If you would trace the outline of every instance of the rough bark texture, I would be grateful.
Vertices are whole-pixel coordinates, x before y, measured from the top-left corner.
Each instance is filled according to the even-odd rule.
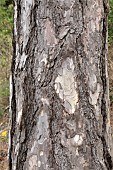
[[[106,55],[107,53],[107,26],[108,2],[105,0],[15,0],[14,31],[14,54],[12,64],[11,87],[11,125],[9,151],[9,170],[112,170],[111,141],[109,128],[110,124],[108,106],[108,88],[107,61]]]

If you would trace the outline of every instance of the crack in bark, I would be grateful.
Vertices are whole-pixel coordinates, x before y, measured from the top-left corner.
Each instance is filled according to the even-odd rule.
[[[103,39],[103,46],[102,53],[100,57],[100,62],[101,78],[103,86],[103,92],[101,102],[101,113],[103,117],[103,121],[102,132],[103,133],[101,137],[100,136],[103,146],[103,152],[104,152],[103,154],[105,163],[108,170],[111,170],[113,168],[113,164],[111,156],[108,150],[109,148],[108,149],[105,137],[106,129],[107,119],[106,106],[106,102],[105,97],[108,86],[107,87],[106,76],[106,67],[105,69],[106,63],[106,41],[107,37],[106,39],[107,29],[106,31],[107,23],[108,7],[107,7],[105,2],[103,0],[104,12],[105,12],[103,20],[103,29],[102,33]]]
[[[10,130],[10,142],[11,146],[9,146],[9,170],[12,170],[12,160],[13,144],[13,139],[15,131],[16,121],[16,98],[15,94],[16,96],[15,85],[15,81],[14,74],[12,74],[12,87],[13,85],[12,89],[13,89],[11,93],[13,94],[10,94],[12,98],[11,101],[11,107],[10,105],[11,109],[11,115],[10,120],[11,118],[10,122],[11,120],[10,125],[11,129]],[[11,65],[11,72],[13,73],[15,69],[15,65],[16,53],[16,45],[14,31],[14,27],[13,29],[13,43],[12,41],[13,47],[13,57]]]

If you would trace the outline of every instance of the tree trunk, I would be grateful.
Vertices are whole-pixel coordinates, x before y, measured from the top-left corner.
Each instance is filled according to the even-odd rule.
[[[9,151],[9,170],[112,170],[111,144],[110,123],[108,105],[109,105],[108,90],[107,59],[107,24],[108,4],[107,0],[59,0],[55,1],[51,0],[15,0],[14,5],[14,54],[12,62],[11,89],[11,123]]]

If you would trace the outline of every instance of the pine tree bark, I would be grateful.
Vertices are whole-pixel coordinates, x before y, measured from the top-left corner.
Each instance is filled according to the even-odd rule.
[[[107,61],[107,26],[108,4],[107,0],[59,0],[55,1],[51,0],[15,0],[14,5],[14,53],[12,63],[11,86],[11,95],[10,99],[11,105],[11,123],[9,149],[9,169],[12,170],[112,170],[113,167],[111,153],[111,144],[110,123],[108,105],[109,107],[108,88]]]

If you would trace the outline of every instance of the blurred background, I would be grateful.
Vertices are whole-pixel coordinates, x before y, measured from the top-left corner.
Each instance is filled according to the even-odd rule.
[[[8,114],[9,106],[9,83],[10,69],[12,54],[12,39],[13,21],[13,0],[0,0],[0,170],[7,170],[8,168],[7,154],[8,146],[8,132],[9,126],[8,128],[9,116],[9,112]]]
[[[7,165],[7,158],[8,138],[8,126],[9,112],[8,114],[9,106],[9,82],[10,70],[12,54],[12,42],[13,18],[13,0],[0,0],[0,170],[7,170],[8,166]],[[108,25],[108,45],[109,49],[108,54],[109,54],[108,57],[109,64],[108,62],[109,76],[109,80],[110,88],[109,86],[110,94],[110,109],[111,121],[112,131],[113,129],[113,0],[109,0],[109,4],[110,8],[109,10]]]
[[[12,0],[0,0],[0,115],[1,117],[4,113],[5,109],[8,109],[5,107],[8,107],[9,103],[9,81],[10,69],[12,54],[12,37],[13,19],[13,7]]]

